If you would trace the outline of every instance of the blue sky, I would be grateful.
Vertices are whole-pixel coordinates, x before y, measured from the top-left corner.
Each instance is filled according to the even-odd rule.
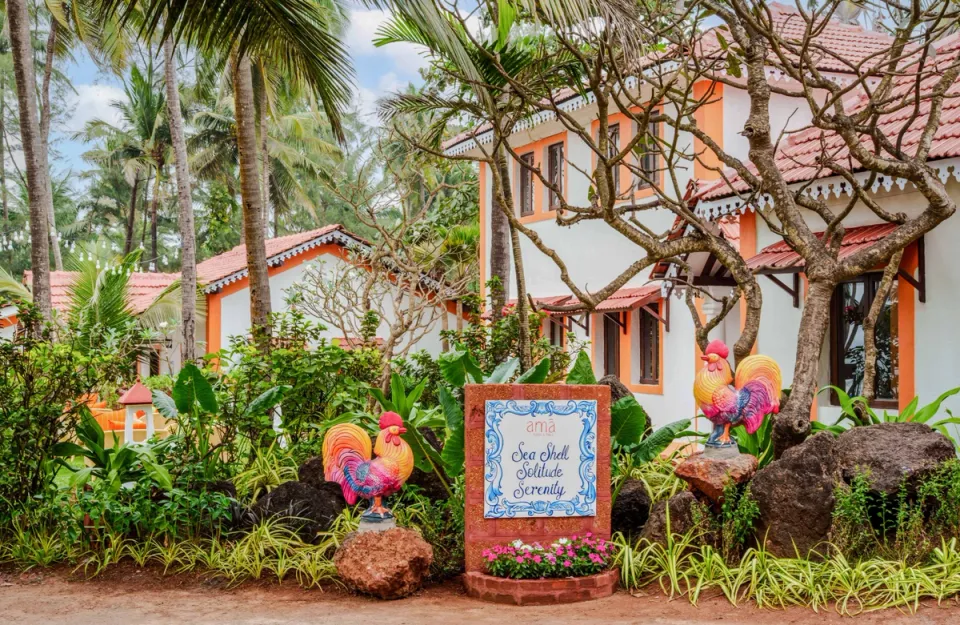
[[[350,11],[350,26],[345,39],[355,66],[357,85],[355,96],[357,106],[366,117],[368,123],[375,123],[375,99],[385,94],[403,89],[409,82],[420,83],[418,69],[424,65],[424,60],[413,46],[394,44],[381,48],[375,48],[372,42],[376,30],[388,16],[383,12],[353,6]],[[69,137],[82,128],[87,121],[98,118],[117,123],[116,111],[110,106],[111,101],[122,98],[121,80],[113,75],[99,71],[83,50],[77,50],[77,60],[65,69],[77,93],[70,96],[71,113],[60,127],[54,129],[54,138],[61,158],[51,164],[58,175],[70,169],[78,173],[89,167],[82,159],[83,152],[90,147]]]

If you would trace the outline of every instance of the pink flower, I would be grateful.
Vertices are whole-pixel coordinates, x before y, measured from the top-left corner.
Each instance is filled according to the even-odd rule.
[[[589,556],[590,560],[595,563],[601,563],[602,559],[599,555],[595,553],[590,553]]]
[[[541,556],[537,555],[532,558],[534,562],[539,564],[540,562],[541,564],[542,560]]]
[[[572,566],[572,562],[570,560],[566,560],[563,562],[563,566],[568,568]]]
[[[592,532],[587,532],[585,536],[588,538],[591,538],[593,536]]]
[[[556,563],[556,557],[552,554],[547,554],[546,557],[549,563],[554,564]]]
[[[489,554],[487,557],[488,561],[491,562],[495,561],[497,558],[498,557],[494,554]]]
[[[518,556],[517,555],[516,560],[518,563],[522,563],[524,559],[522,556]]]

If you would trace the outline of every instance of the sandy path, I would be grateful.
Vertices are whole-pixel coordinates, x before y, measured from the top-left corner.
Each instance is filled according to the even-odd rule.
[[[960,608],[955,601],[948,606],[925,605],[913,616],[894,610],[870,613],[856,619],[842,618],[831,612],[818,615],[809,610],[763,611],[750,606],[735,608],[722,599],[704,600],[695,608],[685,600],[670,600],[659,594],[635,597],[623,592],[601,601],[564,606],[537,608],[520,608],[487,604],[464,597],[456,583],[430,588],[411,598],[387,603],[349,596],[337,591],[304,591],[294,587],[259,585],[226,590],[192,579],[158,579],[131,569],[123,575],[89,582],[67,581],[60,575],[37,575],[27,579],[7,577],[0,586],[0,623],[25,625],[267,625],[375,623],[386,625],[459,625],[465,623],[488,625],[589,624],[618,625],[622,624],[695,625],[710,623],[772,625],[803,625],[841,622],[862,625],[941,625],[960,623]]]

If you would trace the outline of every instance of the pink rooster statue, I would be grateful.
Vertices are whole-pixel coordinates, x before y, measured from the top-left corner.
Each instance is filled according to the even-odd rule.
[[[781,372],[776,362],[768,356],[752,355],[744,359],[737,368],[735,376],[727,360],[729,349],[721,340],[714,340],[707,347],[702,357],[706,364],[696,375],[693,389],[697,405],[715,426],[705,445],[709,449],[727,449],[736,447],[736,443],[730,439],[729,431],[732,426],[743,425],[748,433],[754,433],[761,425],[765,415],[779,412],[781,392]]]
[[[414,457],[411,448],[400,436],[406,432],[400,415],[394,412],[384,412],[379,419],[380,430],[372,450],[377,457],[371,457],[371,441],[368,433],[355,424],[347,423],[335,425],[328,430],[323,441],[322,456],[326,481],[338,483],[348,504],[355,504],[359,497],[373,501],[362,516],[362,520],[375,523],[393,518],[390,510],[382,505],[382,499],[399,491],[412,472],[414,465]]]

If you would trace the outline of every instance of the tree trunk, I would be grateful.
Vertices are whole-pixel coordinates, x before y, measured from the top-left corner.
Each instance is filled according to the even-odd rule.
[[[255,338],[265,352],[269,348],[271,302],[263,224],[263,209],[258,167],[255,105],[250,59],[245,55],[241,57],[234,50],[232,65],[238,150],[239,154],[244,236],[250,288],[251,327]]]
[[[509,181],[509,166],[504,151],[500,150],[497,154],[497,164],[500,174],[499,178],[505,183],[502,194],[505,201],[505,206],[500,206],[499,216],[506,222],[510,238],[517,284],[517,300],[516,313],[518,317],[519,344],[518,349],[522,369],[526,370],[533,366],[530,339],[530,333],[526,286],[522,258],[522,251],[519,233],[510,223],[505,211],[512,211],[514,206]]]
[[[179,212],[179,226],[181,238],[181,323],[184,341],[182,355],[183,362],[190,362],[196,360],[196,310],[197,288],[196,261],[196,243],[194,217],[191,195],[190,176],[178,87],[174,43],[171,36],[164,41],[166,100],[168,120],[174,154]]]
[[[45,175],[48,169],[45,152],[42,145],[37,106],[35,71],[32,50],[29,12],[25,0],[7,0],[6,5],[7,19],[19,109],[19,121],[26,172],[30,215],[32,282],[32,293],[34,302],[43,316],[49,319],[52,311],[51,300],[48,214],[51,199],[47,192]]]
[[[145,244],[146,240],[147,226],[149,222],[149,207],[151,202],[150,193],[152,182],[152,177],[149,173],[145,182],[144,191],[143,214],[140,242],[139,247],[141,251],[141,271],[148,272],[148,261],[146,257]]]
[[[5,137],[6,133],[5,122],[5,78],[0,74],[0,202],[2,202],[2,209],[5,226],[9,221],[9,209],[8,194],[6,182],[5,153]]]
[[[150,227],[151,249],[151,257],[147,266],[148,270],[152,272],[158,271],[158,214],[163,163],[158,162],[154,184],[154,192],[150,207]]]
[[[52,115],[50,101],[50,91],[58,24],[56,20],[51,18],[50,27],[45,50],[45,64],[42,83],[40,121],[41,144],[43,151],[43,162],[49,164],[49,135]],[[52,182],[49,170],[43,172],[48,196],[50,200],[48,206],[48,224],[50,231],[50,246],[56,271],[63,271],[63,264],[53,202]]]
[[[835,286],[833,282],[810,279],[808,286],[808,293],[804,303],[798,334],[798,338],[794,377],[790,395],[779,414],[774,416],[773,439],[775,454],[778,459],[788,449],[800,443],[809,435],[811,410],[818,388],[819,367],[821,350],[829,325],[831,300]]]
[[[491,318],[494,322],[499,321],[508,296],[510,283],[509,275],[510,269],[510,233],[509,222],[500,205],[499,197],[500,193],[496,186],[492,191],[491,221],[490,278],[499,281],[499,287],[491,292]],[[498,177],[491,176],[493,185],[498,185]],[[504,183],[509,186],[509,178],[504,178]]]
[[[268,118],[265,76],[261,71],[261,87],[259,91],[258,122],[260,138],[260,159],[263,211],[263,226],[267,236],[270,220],[270,173],[268,143]],[[275,231],[273,236],[278,236]]]
[[[885,269],[873,301],[866,317],[863,322],[864,360],[864,370],[861,395],[865,398],[868,405],[876,397],[876,368],[877,350],[875,342],[875,335],[876,323],[894,284],[904,252],[902,248],[892,256]],[[858,403],[856,409],[861,419],[866,417],[864,407]]]
[[[134,246],[135,226],[135,221],[140,179],[139,174],[135,174],[134,181],[131,188],[131,196],[128,213],[126,226],[124,250],[124,256],[132,252]]]

